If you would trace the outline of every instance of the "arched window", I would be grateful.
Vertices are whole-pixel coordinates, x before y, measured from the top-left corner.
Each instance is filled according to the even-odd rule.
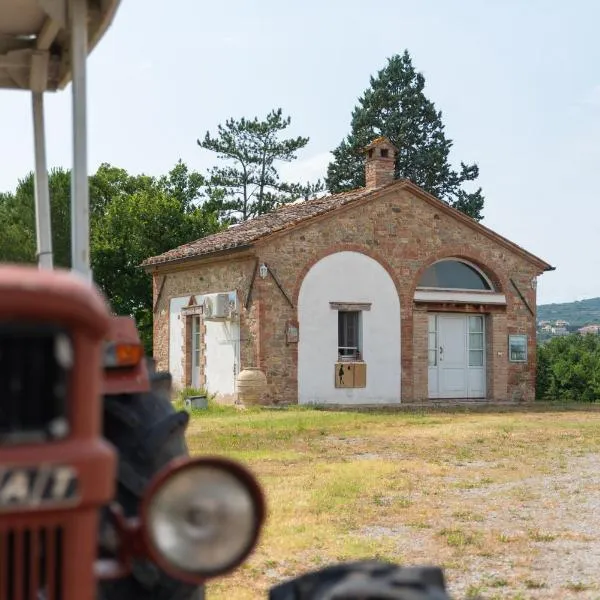
[[[493,287],[489,279],[480,271],[472,265],[464,261],[457,259],[443,259],[431,265],[423,274],[417,288],[442,289],[470,290],[477,291],[493,291]]]

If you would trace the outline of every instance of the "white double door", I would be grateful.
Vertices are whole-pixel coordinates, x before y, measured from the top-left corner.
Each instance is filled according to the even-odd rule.
[[[486,365],[485,320],[483,315],[450,314],[429,314],[428,351],[429,398],[486,398]]]

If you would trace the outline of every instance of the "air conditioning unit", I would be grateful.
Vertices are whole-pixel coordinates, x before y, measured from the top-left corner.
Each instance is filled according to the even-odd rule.
[[[225,318],[229,317],[230,310],[229,295],[225,293],[221,293],[216,295],[214,304],[213,317],[216,318]]]
[[[229,295],[225,293],[220,293],[210,297],[206,297],[204,301],[204,315],[205,319],[210,320],[226,319],[230,317],[231,311]]]

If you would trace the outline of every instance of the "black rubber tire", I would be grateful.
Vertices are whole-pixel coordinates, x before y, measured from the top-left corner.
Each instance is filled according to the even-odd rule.
[[[377,561],[360,561],[329,566],[317,571],[311,572],[271,588],[268,600],[450,600],[446,590],[444,576],[442,570],[436,567],[403,567],[393,564]]]
[[[185,412],[176,412],[170,401],[170,374],[156,373],[153,369],[149,371],[153,390],[147,393],[103,397],[103,436],[118,449],[119,461],[116,501],[121,505],[126,516],[137,516],[140,499],[150,479],[173,458],[189,455],[184,435],[190,416]],[[128,577],[113,581],[104,581],[100,583],[97,596],[99,600],[198,600],[204,597],[203,589],[173,580],[154,564],[145,560],[136,562],[132,572]],[[107,513],[103,512],[101,519],[99,552],[102,557],[114,557],[115,546],[114,531]]]

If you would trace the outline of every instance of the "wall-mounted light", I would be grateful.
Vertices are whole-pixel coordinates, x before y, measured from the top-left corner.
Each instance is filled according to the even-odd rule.
[[[268,274],[268,267],[265,265],[267,264],[262,263],[259,268],[259,274],[262,279],[266,278]]]

